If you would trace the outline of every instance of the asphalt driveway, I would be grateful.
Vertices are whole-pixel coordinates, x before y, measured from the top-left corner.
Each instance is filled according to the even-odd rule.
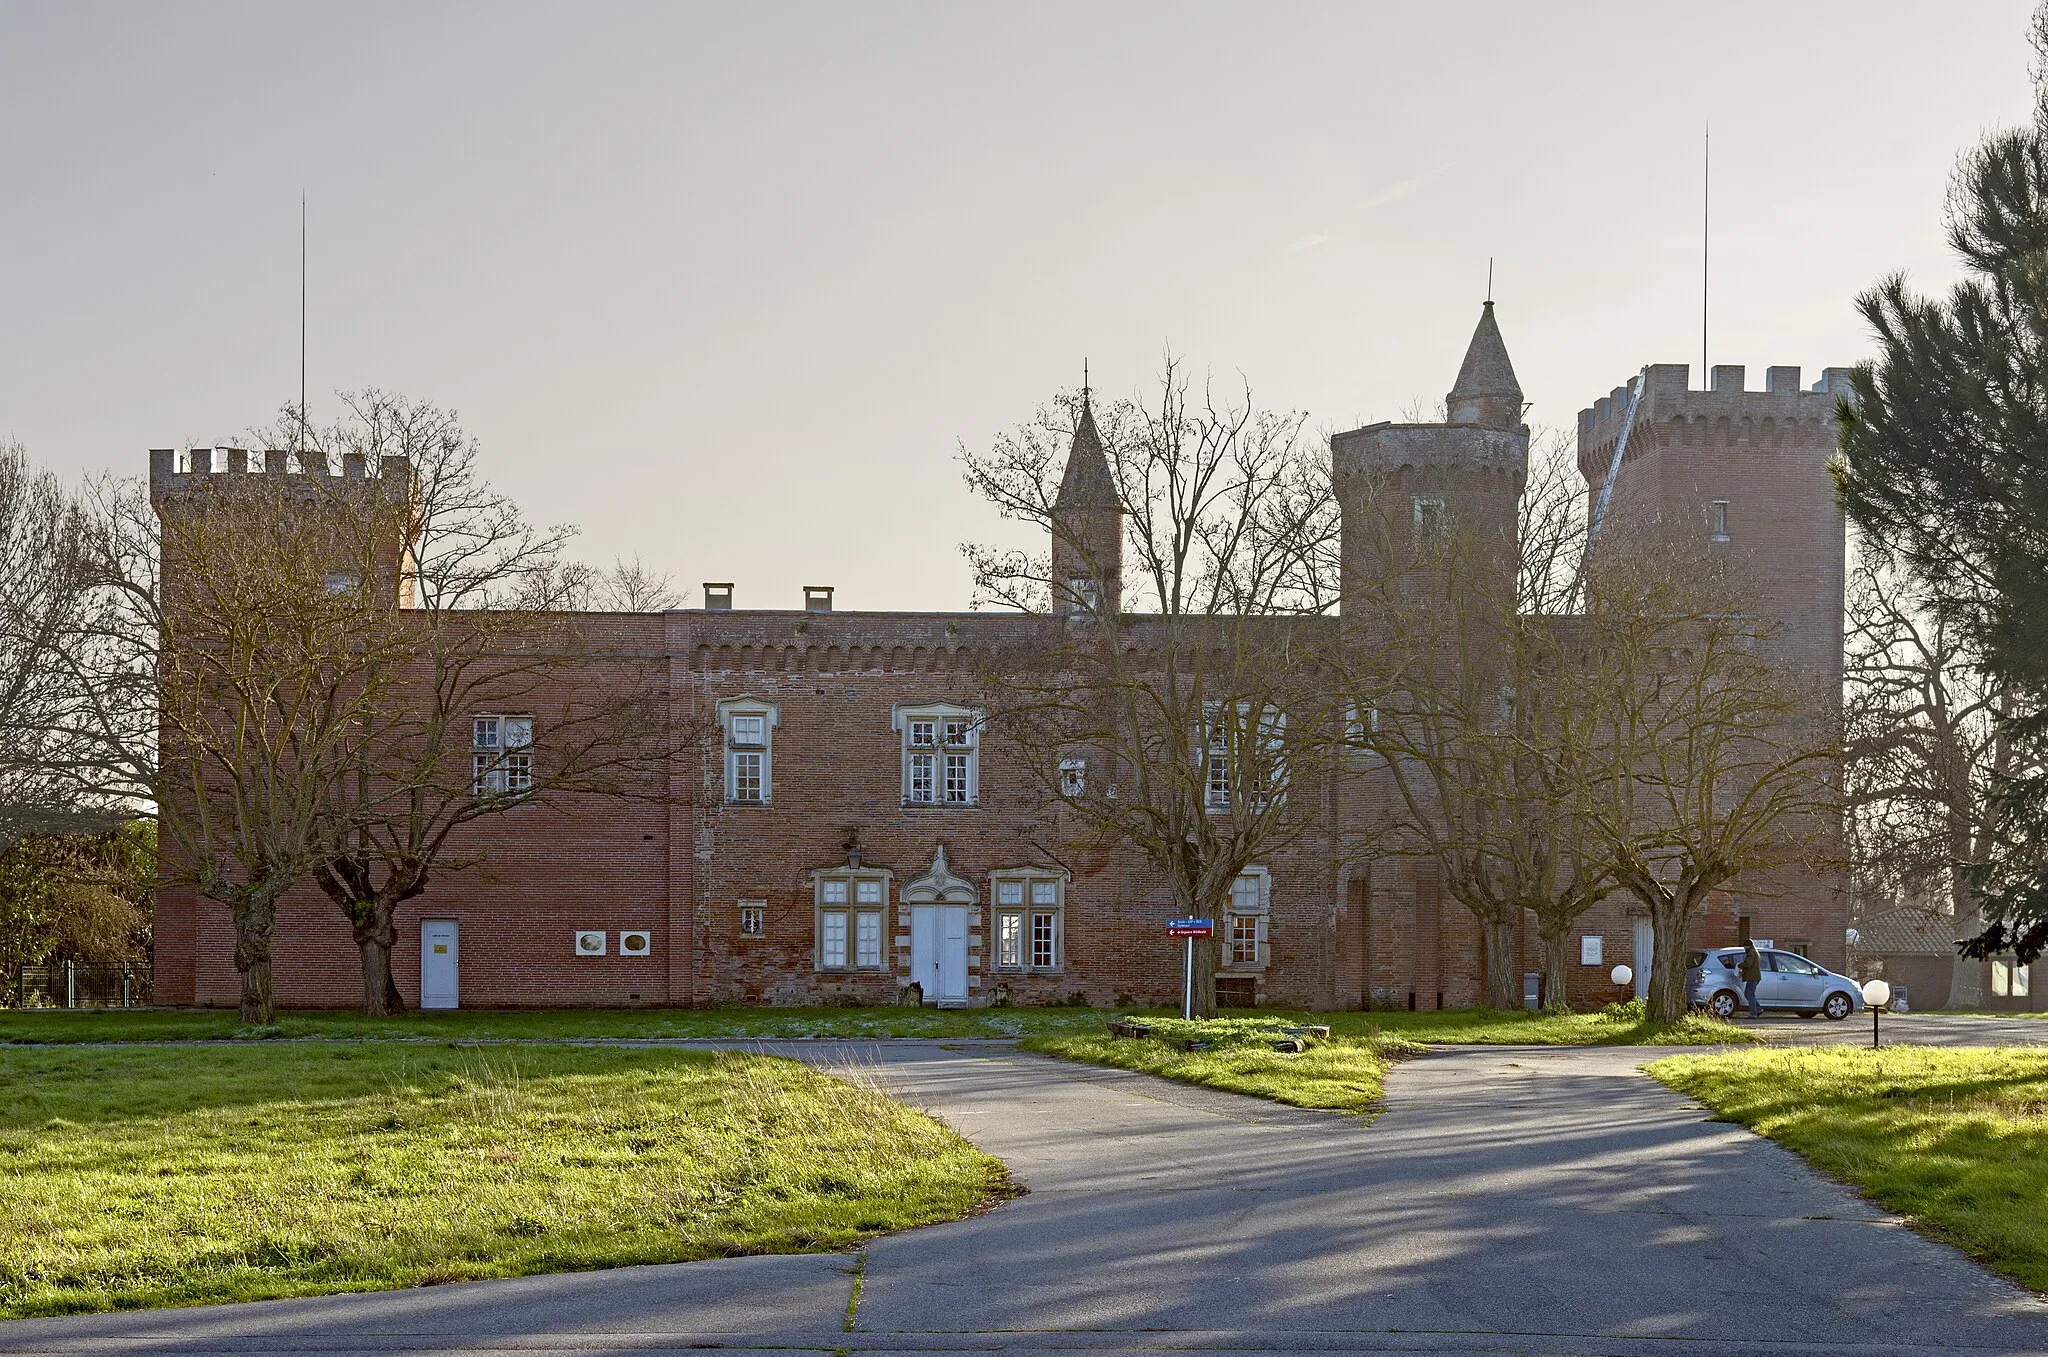
[[[666,1353],[717,1347],[849,1352],[1224,1351],[1650,1354],[2048,1352],[2048,1306],[1908,1230],[1767,1142],[1724,1124],[1635,1071],[1653,1053],[1640,1049],[1466,1049],[1423,1057],[1396,1070],[1386,1113],[1373,1125],[1015,1053],[997,1044],[802,1044],[804,1059],[859,1062],[1009,1163],[1030,1194],[976,1219],[884,1239],[858,1254],[739,1259],[295,1301],[0,1324],[0,1353]]]

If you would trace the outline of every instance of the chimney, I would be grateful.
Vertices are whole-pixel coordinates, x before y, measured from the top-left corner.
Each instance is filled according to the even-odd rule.
[[[705,610],[731,610],[733,605],[733,584],[729,582],[704,582],[703,587]]]
[[[833,610],[833,599],[834,589],[830,586],[803,586],[804,610],[810,612],[829,612]]]

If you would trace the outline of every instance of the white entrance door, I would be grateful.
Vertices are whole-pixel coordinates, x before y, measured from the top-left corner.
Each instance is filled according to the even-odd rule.
[[[1636,997],[1647,997],[1654,954],[1654,931],[1652,922],[1646,918],[1634,921],[1633,932],[1633,954],[1634,986]]]
[[[967,997],[967,907],[951,905],[917,905],[912,907],[912,979],[921,984],[924,1001],[944,1005],[965,1004]]]
[[[454,1009],[458,1007],[458,927],[456,922],[428,920],[421,924],[421,960],[420,1005],[421,1009]]]

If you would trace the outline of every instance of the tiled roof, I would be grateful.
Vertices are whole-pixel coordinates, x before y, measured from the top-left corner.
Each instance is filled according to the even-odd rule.
[[[1858,931],[1857,952],[1867,956],[1952,956],[1954,952],[1954,921],[1952,916],[1934,912],[1922,907],[1907,905],[1871,915],[1856,925]]]

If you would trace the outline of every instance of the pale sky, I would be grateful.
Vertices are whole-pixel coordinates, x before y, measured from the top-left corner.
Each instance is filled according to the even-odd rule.
[[[310,200],[308,379],[316,422],[335,413],[334,390],[374,385],[455,407],[484,446],[489,474],[540,520],[577,523],[586,560],[637,555],[685,584],[732,579],[738,607],[799,607],[802,584],[836,585],[841,609],[964,608],[970,588],[957,543],[1000,531],[960,483],[957,444],[981,447],[1090,367],[1099,390],[1125,395],[1146,382],[1165,347],[1325,426],[1389,417],[1447,390],[1478,312],[1491,255],[1500,322],[1537,423],[1560,425],[1649,361],[1700,362],[1700,132],[1714,131],[1711,361],[1817,369],[1868,355],[1853,295],[1896,268],[1933,287],[1953,278],[1938,215],[1957,151],[2030,107],[2026,1],[1654,4],[560,4],[109,5],[0,3],[0,430],[67,475],[104,467],[142,474],[148,447],[232,441],[298,394],[300,192]]]

